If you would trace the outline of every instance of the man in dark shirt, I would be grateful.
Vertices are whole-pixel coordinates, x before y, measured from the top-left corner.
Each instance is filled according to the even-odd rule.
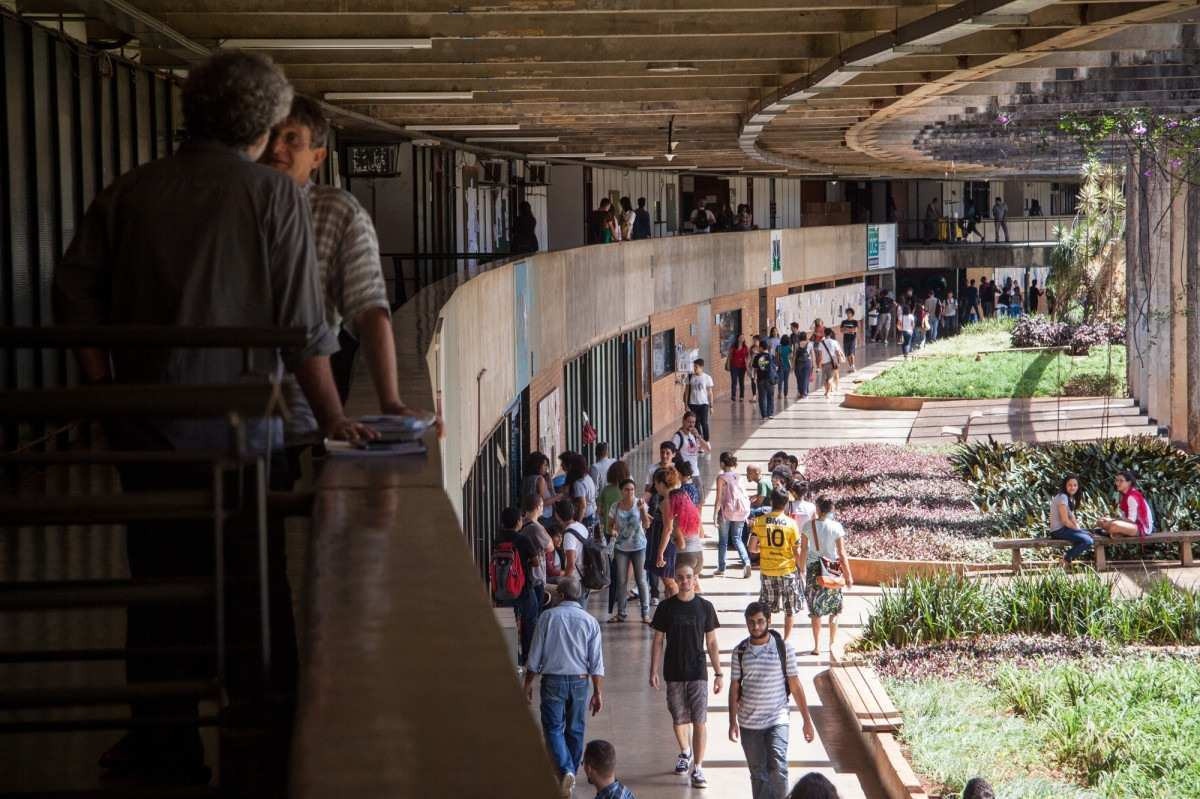
[[[95,198],[55,273],[52,291],[58,325],[138,324],[168,326],[304,328],[308,337],[302,349],[282,353],[282,363],[294,371],[326,435],[351,438],[372,433],[346,419],[329,368],[328,355],[337,349],[336,338],[325,325],[309,213],[298,188],[284,175],[255,162],[267,144],[270,129],[286,115],[294,93],[283,74],[268,58],[226,50],[193,67],[181,93],[188,138],[176,154],[126,173]],[[208,783],[209,773],[197,729],[178,723],[197,714],[195,699],[168,698],[135,702],[131,709],[138,726],[100,759],[102,768],[170,782]],[[161,654],[162,649],[202,650],[212,646],[212,607],[142,604],[128,608],[126,672],[130,683],[210,679],[211,661],[193,654]],[[84,382],[193,385],[239,382],[243,373],[242,356],[235,350],[166,349],[105,351],[89,347],[78,352]],[[215,568],[211,521],[179,521],[169,524],[142,522],[127,525],[127,558],[134,579],[211,578]],[[226,548],[225,569],[229,584],[227,692],[233,705],[262,698],[261,667],[256,660],[259,608],[251,577],[258,574],[254,547]],[[297,657],[281,525],[272,525],[268,554],[273,690],[283,697],[273,740],[285,742],[274,754],[258,753],[263,772],[284,780]],[[133,420],[109,431],[110,444],[116,449],[204,449],[225,447],[229,437],[224,421],[177,419],[151,423]],[[182,466],[124,466],[119,473],[125,492],[210,489],[211,471]],[[278,419],[248,423],[249,445],[261,452],[283,441]],[[226,522],[232,541],[256,540],[241,518]],[[259,353],[256,363],[279,367],[279,354]],[[286,469],[282,458],[272,458],[272,481]],[[229,497],[243,487],[233,480]],[[175,723],[158,726],[164,716]]]
[[[659,667],[662,663],[662,676],[666,683],[668,706],[680,752],[675,768],[677,774],[687,773],[690,767],[692,786],[700,788],[707,787],[702,768],[706,739],[708,673],[704,658],[706,650],[715,674],[714,694],[719,694],[724,683],[716,632],[719,624],[714,606],[695,592],[696,576],[692,567],[687,565],[676,568],[675,577],[680,591],[659,605],[650,624],[655,631],[652,647],[649,683],[656,690],[660,688]]]
[[[753,354],[751,363],[755,376],[755,382],[758,388],[758,397],[760,416],[764,421],[774,416],[774,385],[771,353],[769,344],[765,339],[759,342],[757,353]]]
[[[604,231],[608,214],[611,207],[611,201],[607,198],[603,198],[600,202],[598,208],[589,213],[587,232],[587,244],[596,244],[603,243],[604,239]]]
[[[980,294],[975,280],[971,279],[963,295],[964,301],[963,306],[960,311],[966,321],[978,321],[981,315],[978,305]]]
[[[640,197],[637,201],[638,206],[635,212],[635,218],[632,231],[632,240],[648,239],[652,237],[652,223],[650,214],[646,207],[646,198]]]
[[[854,372],[856,368],[855,361],[856,344],[859,327],[859,322],[855,317],[854,308],[847,308],[845,312],[846,317],[839,323],[843,341],[842,348],[848,362],[850,371]]]

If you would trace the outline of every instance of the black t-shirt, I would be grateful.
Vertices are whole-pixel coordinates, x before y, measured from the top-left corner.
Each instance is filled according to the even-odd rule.
[[[997,290],[995,284],[989,283],[988,285],[981,288],[980,295],[983,302],[988,303],[994,302]]]
[[[592,211],[589,216],[588,235],[589,239],[589,243],[602,243],[603,239],[603,233],[607,219],[607,212],[598,209]]]
[[[714,606],[698,595],[686,603],[675,596],[661,602],[657,608],[652,621],[653,629],[666,633],[666,646],[664,658],[664,679],[669,682],[707,680],[705,634],[720,627]]]
[[[760,352],[755,354],[752,361],[752,365],[756,372],[756,379],[766,382],[769,378],[771,355],[766,352]]]
[[[538,553],[537,549],[530,539],[526,536],[513,531],[502,530],[497,534],[496,544],[513,543],[521,560],[527,582],[531,580],[532,572],[537,563]]]
[[[894,302],[891,297],[883,296],[878,299],[877,306],[880,314],[892,314]]]
[[[859,323],[857,319],[843,319],[840,324],[840,328],[843,335],[843,339],[848,341],[855,339],[858,331]]]

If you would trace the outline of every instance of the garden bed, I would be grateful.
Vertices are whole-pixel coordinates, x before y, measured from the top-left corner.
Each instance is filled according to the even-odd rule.
[[[812,449],[805,457],[805,474],[815,495],[825,495],[836,501],[838,518],[847,528],[846,547],[850,557],[890,561],[945,561],[950,567],[1003,562],[1008,555],[996,552],[989,543],[994,531],[987,517],[972,504],[972,489],[953,468],[946,448],[917,448],[875,444],[859,444]]]
[[[956,795],[971,776],[987,777],[1001,797],[1025,799],[1152,799],[1200,795],[1200,702],[1200,595],[1159,582],[1140,598],[1116,597],[1111,583],[1094,574],[1075,575],[1052,572],[1034,577],[982,582],[945,577],[912,581],[885,595],[856,648],[881,676],[904,721],[899,738],[909,760],[932,794]]]

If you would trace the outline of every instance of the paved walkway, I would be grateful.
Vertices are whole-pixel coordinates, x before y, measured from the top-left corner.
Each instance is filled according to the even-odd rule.
[[[750,797],[750,786],[741,745],[728,741],[728,708],[726,695],[710,697],[709,746],[704,768],[710,785],[706,790],[691,789],[687,780],[672,773],[677,750],[663,692],[656,692],[647,685],[651,632],[636,620],[636,608],[629,623],[603,625],[606,666],[606,707],[599,716],[589,719],[587,737],[608,739],[617,746],[619,776],[642,799],[662,797]],[[759,422],[755,403],[720,399],[714,407],[711,428],[713,455],[701,461],[706,505],[703,512],[709,544],[702,583],[704,596],[715,604],[722,627],[718,634],[726,674],[732,649],[747,635],[742,614],[747,603],[757,599],[760,582],[757,570],[748,581],[734,568],[726,578],[711,577],[716,558],[712,500],[719,453],[727,449],[738,455],[741,472],[748,463],[764,465],[772,453],[781,449],[799,455],[816,446],[864,441],[905,441],[916,413],[859,411],[839,407],[840,395],[827,402],[818,394],[777,407],[777,416],[765,425]],[[801,675],[817,729],[817,739],[806,745],[800,734],[800,713],[792,713],[793,732],[789,754],[792,783],[808,771],[820,771],[831,779],[845,799],[874,799],[884,795],[868,764],[855,731],[839,711],[826,671],[829,657],[825,651],[821,656],[801,655]],[[847,597],[840,638],[857,632],[879,590],[873,587],[855,588]],[[672,431],[664,431],[627,457],[634,475],[644,475],[657,455],[657,443]],[[800,616],[791,641],[801,653],[812,648],[806,614]],[[608,618],[605,598],[596,597],[589,608],[602,622]],[[871,356],[893,356],[895,348],[872,347]],[[869,377],[879,369],[868,365],[851,377]],[[592,789],[581,785],[575,796],[591,797]]]

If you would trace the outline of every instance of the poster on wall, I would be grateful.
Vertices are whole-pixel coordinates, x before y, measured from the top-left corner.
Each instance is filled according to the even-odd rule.
[[[783,283],[782,262],[782,230],[774,229],[771,232],[771,259],[769,285],[777,285]]]
[[[826,325],[835,325],[841,321],[847,309],[853,308],[859,318],[864,317],[865,289],[863,282],[838,287],[797,293],[777,298],[775,303],[776,325],[782,330],[789,328],[792,322],[797,322],[802,330],[810,330],[814,322],[819,319]]]
[[[514,347],[515,387],[518,392],[522,390],[529,384],[533,371],[532,354],[529,342],[530,321],[534,305],[532,294],[532,285],[529,279],[529,262],[523,260],[514,264],[514,304],[515,326]]]
[[[547,456],[552,464],[556,462],[558,454],[561,450],[561,420],[560,397],[559,389],[555,388],[538,402],[538,436],[539,450]]]
[[[866,259],[867,269],[872,271],[877,270],[894,269],[896,265],[896,259],[897,227],[895,223],[889,224],[870,224],[866,226]]]

